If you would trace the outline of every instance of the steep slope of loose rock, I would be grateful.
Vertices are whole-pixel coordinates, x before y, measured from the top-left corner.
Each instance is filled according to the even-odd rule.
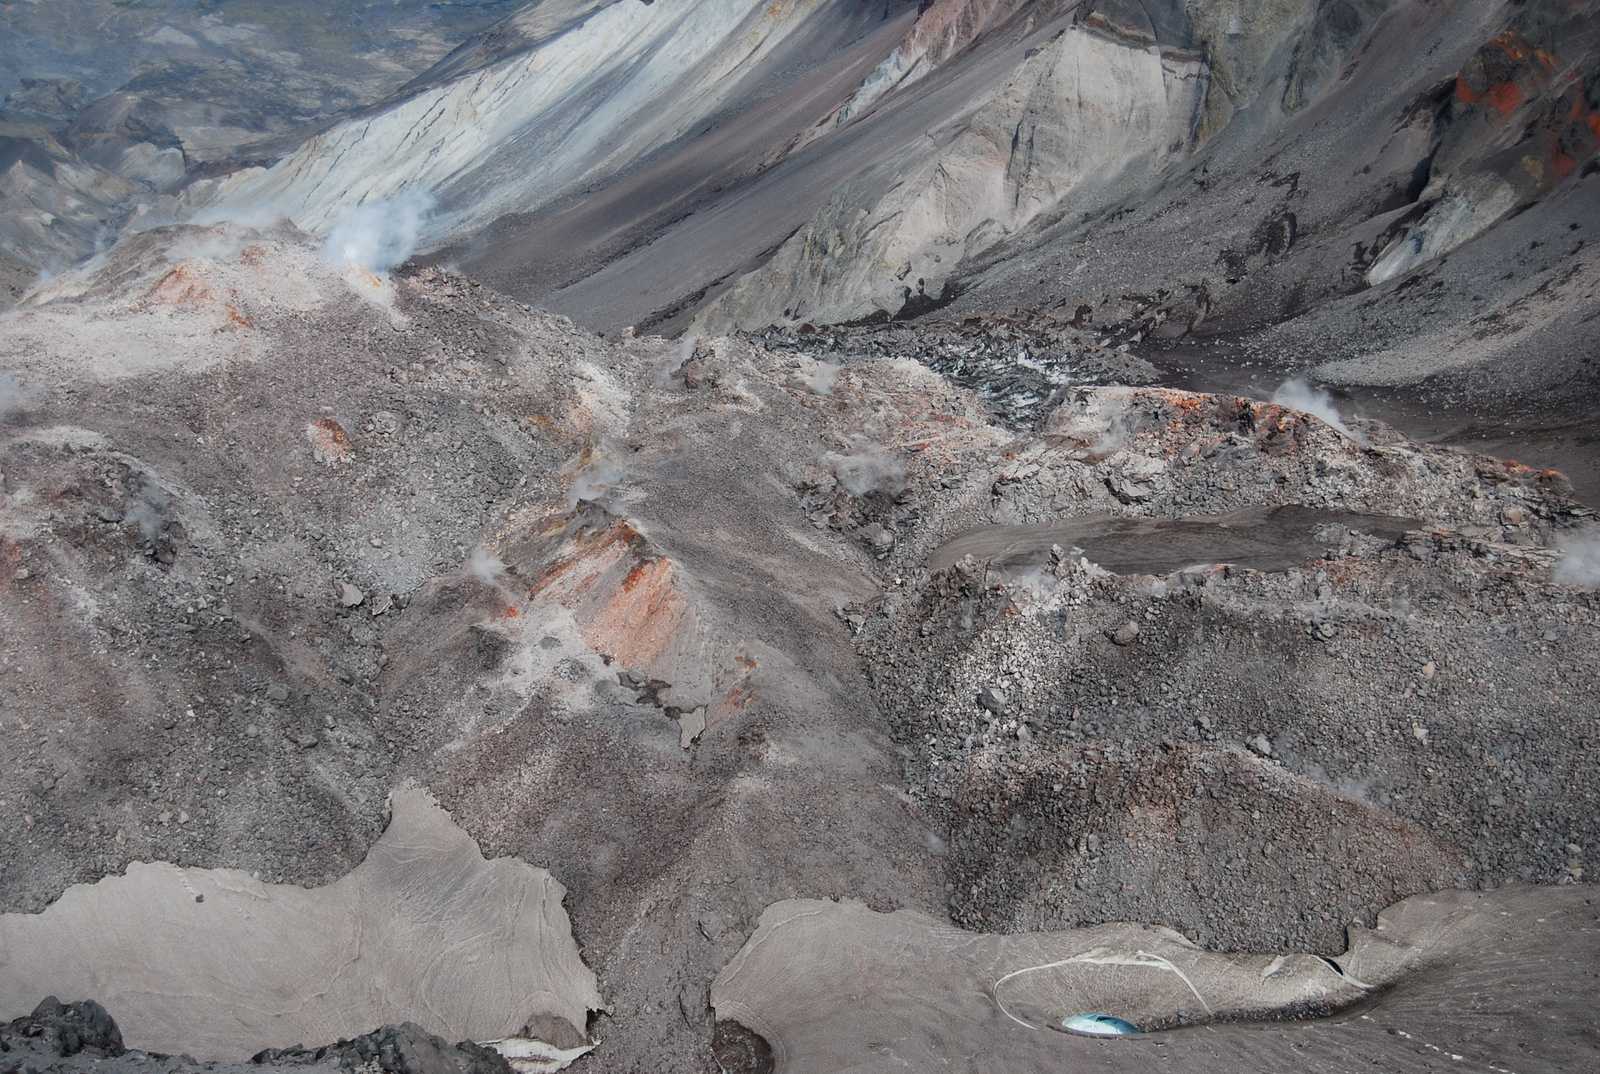
[[[1594,590],[1550,571],[1587,519],[1556,476],[1413,444],[1377,423],[1354,425],[1365,446],[1299,412],[1240,398],[1104,388],[1043,403],[1039,436],[1016,442],[975,396],[909,358],[850,356],[841,364],[735,339],[600,338],[435,268],[381,276],[330,259],[296,231],[154,229],[38,290],[4,319],[0,365],[16,400],[2,420],[0,888],[7,910],[40,910],[68,888],[149,859],[259,873],[262,882],[328,882],[351,870],[377,838],[385,796],[408,776],[428,786],[487,855],[514,854],[565,886],[571,926],[607,1008],[590,1028],[603,1069],[660,1070],[700,1065],[714,1043],[709,984],[775,901],[841,896],[1002,932],[1128,918],[1180,928],[1214,949],[1337,950],[1338,929],[1411,892],[1517,878],[1580,879],[1595,841],[1593,787],[1573,766],[1592,737]],[[1067,549],[1000,565],[929,560],[973,526],[1015,527],[1111,516],[1146,520],[1298,504],[1313,527],[1285,542],[1292,567],[1110,575]],[[1352,534],[1350,514],[1397,516]]]
[[[79,159],[42,127],[0,119],[0,254],[11,263],[34,270],[64,268],[92,251],[123,203],[142,187],[133,181]]]
[[[796,42],[837,48],[867,37],[901,5],[855,5],[819,0],[771,6],[742,0],[711,0],[688,5],[584,4],[551,24],[520,28],[513,19],[511,54],[501,58],[499,48],[474,50],[446,66],[452,78],[431,78],[381,111],[346,122],[316,137],[264,175],[242,177],[227,186],[217,212],[237,212],[262,204],[285,214],[303,228],[322,233],[333,225],[341,207],[423,189],[439,200],[444,211],[429,231],[429,248],[469,237],[505,214],[532,212],[577,189],[609,180],[739,106],[793,84],[816,60],[796,50]]]
[[[1159,365],[1170,383],[1206,389],[1264,392],[1294,373],[1335,385],[1367,412],[1419,433],[1566,469],[1591,503],[1599,493],[1592,422],[1597,268],[1590,233],[1599,225],[1592,93],[1596,60],[1593,11],[1584,5],[1476,5],[1453,7],[1395,6],[1375,19],[1337,78],[1279,122],[1235,120],[1184,167],[1136,194],[999,247],[953,286],[961,295],[943,315],[957,319],[1023,307],[1042,320],[1070,321]]]
[[[946,298],[946,282],[963,261],[996,244],[1044,212],[1061,211],[1067,198],[1091,204],[1097,190],[1186,153],[1192,141],[1206,100],[1207,70],[1198,56],[1163,55],[1150,38],[1125,40],[1087,22],[1065,27],[1054,40],[1031,51],[1013,75],[964,115],[920,138],[911,154],[899,154],[841,186],[823,209],[782,246],[759,272],[739,280],[695,320],[697,330],[718,332],[805,321],[828,323],[903,315]]]
[[[1017,443],[1003,463],[970,475],[942,522],[925,513],[918,541],[895,546],[899,569],[917,588],[864,614],[860,644],[874,665],[877,694],[904,740],[920,743],[912,791],[948,822],[951,914],[972,927],[1030,928],[1079,921],[1161,918],[1209,944],[1239,945],[1261,928],[1219,911],[1222,905],[1265,898],[1282,910],[1276,943],[1334,951],[1345,923],[1368,918],[1395,896],[1446,884],[1582,877],[1586,864],[1571,854],[1592,839],[1595,787],[1578,771],[1591,743],[1589,661],[1578,653],[1596,627],[1592,590],[1566,588],[1547,572],[1561,545],[1589,523],[1558,476],[1406,442],[1373,425],[1352,440],[1315,418],[1248,400],[1141,389],[1092,389],[1054,412],[1039,437]],[[1215,569],[1235,551],[1206,531],[1223,508],[1293,504],[1314,552],[1278,534],[1289,567]],[[1125,533],[1145,546],[1138,557],[1075,548],[1069,527],[1019,547],[1012,536],[1104,517],[1174,522]],[[939,543],[959,533],[969,550],[943,554]],[[1266,518],[1237,518],[1262,535]]]
[[[8,910],[39,910],[72,882],[94,880],[142,859],[253,871],[265,882],[328,882],[355,866],[379,832],[384,796],[407,775],[429,783],[488,854],[514,852],[566,884],[573,923],[611,1012],[599,1034],[620,1069],[686,1066],[710,1041],[703,989],[763,906],[779,898],[851,894],[883,907],[938,905],[924,827],[894,792],[899,767],[834,609],[874,592],[871,547],[812,523],[795,492],[852,474],[839,508],[888,520],[899,464],[882,459],[887,441],[938,467],[951,451],[995,441],[979,406],[912,363],[842,375],[828,396],[808,385],[819,365],[725,341],[695,349],[648,338],[620,348],[435,270],[387,278],[329,264],[292,234],[221,228],[150,232],[127,241],[90,269],[61,276],[5,321],[4,368],[23,400],[4,415],[4,601],[0,884]]]

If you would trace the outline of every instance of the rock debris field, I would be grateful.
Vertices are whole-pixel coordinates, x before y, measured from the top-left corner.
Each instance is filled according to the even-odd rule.
[[[345,1065],[405,1074],[551,1070],[841,1070],[806,1041],[845,1040],[782,997],[818,986],[803,942],[769,993],[734,981],[766,981],[764,937],[807,906],[861,928],[863,956],[931,928],[990,989],[1016,958],[1092,942],[1131,960],[1152,928],[1169,963],[1294,966],[1321,989],[1212,1011],[1129,985],[1117,1003],[1178,1035],[1194,1070],[1272,1069],[1282,1056],[1379,1056],[1336,1026],[1379,1019],[1393,1070],[1426,1070],[1442,1056],[1519,1071],[1577,1069],[1596,1060],[1593,1032],[1518,1034],[1516,1020],[1455,1024],[1448,958],[1468,966],[1476,949],[1419,940],[1373,981],[1352,968],[1359,935],[1426,936],[1446,918],[1498,950],[1564,952],[1572,973],[1485,968],[1481,1002],[1500,1012],[1568,1011],[1596,970],[1590,897],[1600,816],[1592,760],[1600,731],[1600,529],[1560,473],[1413,442],[1375,420],[1343,427],[1265,400],[1157,389],[1121,358],[1038,391],[1023,422],[917,360],[919,349],[858,354],[742,338],[599,337],[443,270],[407,268],[386,277],[328,263],[299,233],[227,226],[154,229],[55,279],[5,316],[0,373],[0,929],[163,862],[252,891],[325,886],[372,864],[398,788],[425,787],[464,835],[443,841],[472,868],[542,869],[561,901],[537,950],[570,944],[599,991],[563,993],[513,1029],[537,1057],[476,1049],[471,990],[419,1012],[380,979],[349,1010],[364,1020],[253,1065]],[[2,1038],[32,1069],[240,1064],[270,1043],[241,1028],[184,1048],[115,997],[139,984],[110,965],[100,995],[49,994],[77,979],[46,963],[8,986]],[[975,1036],[1029,1070],[1105,1051],[1060,1032],[953,1001]],[[895,994],[939,1009],[932,974],[851,979],[875,1019],[913,1018]],[[893,1051],[861,1040],[852,1069],[890,1069]],[[426,928],[409,942],[426,959],[455,942]],[[225,1013],[225,995],[201,987],[185,1002]]]

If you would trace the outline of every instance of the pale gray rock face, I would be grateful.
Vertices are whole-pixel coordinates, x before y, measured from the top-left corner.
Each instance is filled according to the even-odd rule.
[[[544,1019],[562,1019],[579,1036],[591,1011],[603,1006],[593,974],[581,961],[562,902],[566,890],[547,872],[506,857],[489,861],[426,792],[412,785],[390,795],[391,824],[355,872],[322,888],[265,884],[241,870],[182,869],[167,863],[132,863],[124,875],[69,890],[42,914],[0,914],[0,944],[5,970],[0,988],[0,1018],[22,1017],[45,995],[94,996],[116,1019],[127,1047],[214,1060],[241,1060],[263,1049],[353,1037],[377,1025],[410,1020],[449,1039],[497,1040],[519,1036]]]
[[[814,0],[776,7],[751,0],[703,0],[685,5],[622,3],[571,6],[516,30],[512,54],[500,59],[498,49],[481,56],[485,62],[442,81],[433,79],[382,110],[353,119],[322,133],[264,174],[242,175],[218,189],[208,207],[212,213],[242,213],[268,206],[307,230],[325,235],[343,207],[425,190],[441,202],[443,212],[430,229],[425,249],[465,240],[503,215],[536,212],[581,186],[609,181],[738,105],[761,83],[783,77],[797,50],[834,36],[834,26],[861,28],[862,14],[837,0]],[[459,62],[463,66],[480,57],[468,52]]]
[[[1163,55],[1153,43],[1126,42],[1082,26],[1068,25],[1055,40],[1029,53],[1012,77],[969,106],[968,113],[935,130],[911,149],[841,187],[815,217],[783,246],[760,271],[739,280],[696,318],[693,331],[724,332],[806,322],[829,323],[886,317],[942,300],[947,282],[964,261],[1000,243],[1042,214],[1061,214],[1104,195],[1104,187],[1133,182],[1189,150],[1206,100],[1207,74],[1202,62]]]

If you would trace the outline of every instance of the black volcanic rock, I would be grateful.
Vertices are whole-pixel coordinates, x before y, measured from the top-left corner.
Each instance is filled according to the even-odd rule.
[[[47,996],[30,1015],[0,1024],[0,1071],[10,1074],[32,1071],[73,1072],[94,1070],[111,1074],[140,1074],[157,1069],[175,1074],[246,1074],[250,1072],[287,1072],[313,1067],[326,1070],[375,1069],[390,1074],[514,1074],[511,1064],[496,1050],[467,1040],[454,1045],[412,1023],[385,1026],[359,1037],[322,1046],[264,1050],[244,1063],[200,1062],[186,1055],[174,1057],[125,1048],[116,1022],[100,1004],[90,999],[66,1004]]]

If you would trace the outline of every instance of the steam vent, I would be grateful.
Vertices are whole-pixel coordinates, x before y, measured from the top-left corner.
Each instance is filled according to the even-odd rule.
[[[0,1074],[1150,1074],[1584,1074],[1600,1068],[1600,0],[0,0]]]

